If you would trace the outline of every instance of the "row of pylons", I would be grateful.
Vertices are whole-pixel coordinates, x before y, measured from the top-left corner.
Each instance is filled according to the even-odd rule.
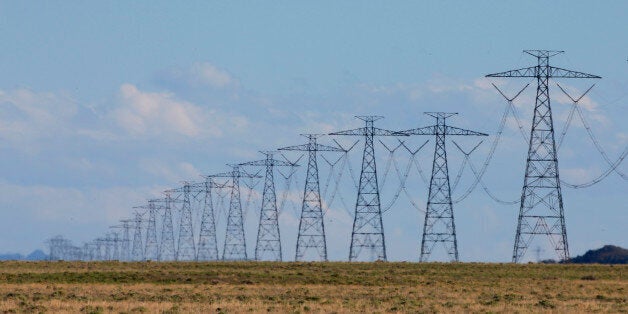
[[[166,191],[166,198],[148,200],[148,205],[140,206],[134,218],[121,220],[122,236],[114,232],[77,248],[61,236],[49,239],[51,259],[75,259],[98,260],[102,259],[179,261],[234,260],[248,260],[239,180],[262,177],[242,169],[260,167],[265,172],[254,260],[284,261],[278,220],[279,216],[274,179],[275,167],[297,167],[296,163],[274,159],[276,151],[307,151],[307,165],[294,261],[328,261],[323,204],[321,197],[317,157],[320,151],[346,153],[347,149],[337,146],[322,145],[316,141],[322,135],[306,134],[307,143],[264,152],[265,159],[231,165],[231,171],[205,176],[205,182],[185,183],[182,187]],[[449,136],[487,136],[487,134],[448,125],[446,120],[457,113],[426,112],[436,120],[434,125],[399,131],[376,128],[375,123],[382,116],[357,116],[365,123],[365,127],[328,134],[334,136],[360,136],[365,140],[352,229],[348,261],[373,260],[387,261],[387,257],[377,172],[374,139],[380,136],[404,137],[418,135],[435,137],[435,147],[421,242],[420,261],[427,261],[436,245],[442,245],[451,261],[458,261],[459,257],[447,159],[446,140]],[[528,77],[537,79],[536,97],[517,226],[512,261],[520,263],[534,236],[547,235],[560,260],[569,260],[569,254],[549,91],[549,78],[600,78],[594,75],[549,66],[549,59],[563,51],[531,50],[524,52],[537,58],[536,66],[487,75],[487,77]],[[224,244],[220,256],[216,232],[216,215],[213,207],[212,194],[217,189],[230,189],[230,197]],[[201,218],[198,237],[194,236],[192,203],[199,205]],[[172,210],[177,203],[181,212],[177,238],[174,233]],[[158,242],[157,217],[161,212],[161,235]],[[227,182],[217,182],[226,177]]]

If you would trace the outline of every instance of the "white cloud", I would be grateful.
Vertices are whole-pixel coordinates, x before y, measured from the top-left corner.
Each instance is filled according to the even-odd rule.
[[[163,78],[173,83],[184,84],[193,87],[211,88],[215,90],[239,89],[241,83],[231,74],[227,71],[207,62],[197,62],[186,68],[171,69]]]
[[[226,133],[236,130],[242,130],[248,126],[248,119],[239,115],[233,115],[197,105],[190,102],[178,99],[174,94],[167,92],[149,92],[143,91],[131,84],[125,84],[120,87],[120,106],[113,111],[113,116],[118,125],[131,135],[138,136],[169,136],[176,135],[193,138],[222,137]]]
[[[3,139],[17,142],[21,142],[60,136],[63,133],[71,131],[71,121],[78,112],[78,107],[75,101],[71,98],[62,94],[57,94],[48,92],[40,93],[34,92],[28,89],[15,89],[17,90],[5,91],[0,90],[0,107],[2,110],[2,116],[0,116],[0,135]]]
[[[238,86],[239,82],[231,76],[228,72],[224,71],[209,63],[204,62],[202,63],[196,63],[191,67],[189,71],[190,77],[195,82],[208,85],[217,88],[222,88],[230,86]]]
[[[190,103],[175,99],[174,95],[169,93],[153,93],[140,91],[138,88],[130,84],[123,84],[120,89],[121,106],[114,111],[114,115],[119,125],[132,134],[138,135],[149,134],[162,135],[171,132],[187,136],[197,136],[201,131],[202,117],[204,113],[197,107]]]

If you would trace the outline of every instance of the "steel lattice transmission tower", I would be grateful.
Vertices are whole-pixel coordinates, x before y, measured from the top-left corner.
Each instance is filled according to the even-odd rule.
[[[487,136],[487,134],[459,128],[446,125],[446,119],[458,113],[432,112],[428,112],[427,115],[437,118],[435,125],[413,129],[399,132],[408,135],[426,135],[435,136],[435,146],[431,178],[430,181],[429,192],[425,215],[421,246],[421,250],[420,261],[427,261],[433,249],[437,243],[442,243],[445,247],[447,253],[454,262],[459,260],[455,225],[449,178],[446,147],[446,136]]]
[[[295,261],[303,261],[306,257],[307,251],[315,251],[318,255],[318,260],[323,261],[328,261],[327,252],[326,239],[322,206],[317,158],[318,151],[346,152],[343,149],[319,144],[316,139],[322,135],[310,134],[303,134],[309,140],[307,144],[292,146],[281,148],[278,150],[291,151],[304,151],[308,152],[308,163],[303,196],[301,214],[296,248]]]
[[[130,219],[124,219],[119,221],[122,223],[123,233],[122,255],[121,259],[124,261],[128,261],[130,260],[131,252],[130,231],[132,228],[132,222],[134,222]]]
[[[213,188],[218,188],[222,187],[215,183],[212,178],[207,177],[205,182],[203,184],[205,194],[204,195],[203,210],[201,216],[201,222],[199,236],[197,257],[196,259],[200,261],[217,260],[219,259],[218,246],[217,242],[215,218],[215,214],[213,206],[212,191]]]
[[[126,240],[128,240],[128,236],[129,236],[127,228],[131,227],[127,224],[123,224],[121,225],[112,226],[109,228],[116,229],[123,229],[123,234],[121,239],[120,237],[120,233],[114,232],[113,242],[115,243],[113,254],[113,260],[126,261],[126,255],[127,251],[124,251],[128,248]],[[85,255],[88,253],[89,247],[86,242],[83,249]]]
[[[380,198],[376,168],[374,141],[374,136],[404,136],[406,135],[392,131],[374,127],[374,121],[384,118],[380,116],[357,116],[357,118],[363,120],[366,125],[362,128],[331,133],[329,135],[363,136],[365,141],[360,178],[357,197],[349,257],[349,261],[355,261],[360,255],[363,248],[367,248],[372,251],[370,256],[383,261],[387,260],[383,225],[381,211]]]
[[[170,193],[178,193],[183,196],[180,219],[178,240],[176,253],[175,254],[175,260],[180,261],[193,261],[196,257],[196,251],[193,230],[193,224],[191,203],[190,201],[192,190],[192,186],[189,182],[185,182],[182,187],[167,191]]]
[[[172,218],[172,206],[173,200],[170,194],[167,192],[165,192],[166,197],[162,200],[164,204],[164,212],[162,220],[162,225],[161,242],[159,248],[158,260],[163,261],[170,261],[175,260],[176,251],[175,250],[174,234]]]
[[[134,236],[132,246],[132,259],[136,261],[141,261],[144,257],[142,243],[142,213],[138,212],[135,212],[134,225]],[[105,255],[109,255],[108,253]]]
[[[111,260],[112,258],[113,247],[113,243],[111,235],[111,233],[107,233],[105,236],[105,260]],[[67,248],[64,250],[67,251]]]
[[[549,65],[549,58],[564,52],[562,51],[536,50],[525,50],[524,52],[537,58],[537,65],[525,68],[487,75],[486,77],[503,77],[536,78],[537,84],[536,99],[529,142],[524,181],[521,198],[520,209],[513,253],[513,262],[520,262],[535,235],[546,235],[549,239],[560,259],[565,260],[569,259],[569,253],[558,167],[558,161],[549,91],[549,78],[601,78],[595,75],[563,69]]]
[[[247,260],[246,240],[244,230],[244,220],[241,203],[240,192],[239,179],[243,177],[252,178],[257,178],[258,176],[242,173],[239,165],[235,164],[229,166],[233,167],[231,172],[224,173],[208,176],[211,177],[224,177],[231,178],[232,188],[231,187],[230,205],[227,220],[227,225],[222,260]]]
[[[282,261],[282,257],[281,240],[278,219],[279,214],[277,208],[275,187],[274,178],[274,167],[279,166],[284,166],[293,167],[293,164],[283,161],[277,160],[273,158],[273,152],[261,152],[266,155],[266,159],[239,164],[243,166],[265,167],[265,179],[262,197],[262,201],[255,252],[255,260],[259,261],[263,260]]]
[[[157,231],[156,222],[157,210],[163,207],[157,204],[158,200],[153,199],[148,201],[148,222],[146,234],[145,249],[145,258],[148,260],[158,260],[159,256],[159,244],[157,238]]]
[[[113,248],[112,253],[112,260],[120,260],[120,242],[119,233],[117,232],[112,232],[112,237],[111,239]]]
[[[105,245],[105,239],[103,238],[96,238],[94,241],[96,246],[96,250],[95,259],[98,260],[104,260],[106,259],[103,254],[103,245]]]
[[[148,201],[148,205],[144,205],[135,207],[133,208],[140,209],[146,209],[148,214],[148,223],[146,229],[146,237],[144,245],[144,259],[149,260],[158,260],[159,249],[158,245],[156,230],[156,212],[159,206],[155,204],[161,200],[154,199]]]

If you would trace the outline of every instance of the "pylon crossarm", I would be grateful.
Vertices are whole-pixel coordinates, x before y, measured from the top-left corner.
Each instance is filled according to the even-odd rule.
[[[488,136],[488,134],[483,133],[464,129],[450,126],[445,126],[445,134],[448,135],[453,135],[474,136]]]
[[[436,133],[437,126],[427,126],[429,127],[424,127],[406,130],[397,132],[397,133],[407,135],[405,136],[414,135],[435,135]]]
[[[240,164],[240,166],[255,166],[262,167],[266,166],[269,161],[271,162],[273,166],[297,166],[299,165],[294,165],[290,163],[283,161],[274,159],[270,160],[264,159],[265,160],[260,160],[243,163]]]
[[[484,77],[536,77],[537,75],[536,66],[532,66],[534,67],[529,67],[502,72],[490,74],[489,74]]]
[[[339,135],[360,136],[364,136],[368,135],[368,129],[364,127],[355,129],[329,133],[329,135]],[[379,128],[373,128],[373,135],[378,136],[408,136],[408,135],[393,131]]]
[[[602,78],[599,76],[590,74],[582,72],[574,71],[552,66],[548,66],[549,70],[548,72],[543,71],[539,72],[541,67],[537,66],[529,67],[502,72],[489,74],[484,77],[519,77],[524,78],[528,77],[531,78],[540,76],[544,76],[556,78]]]
[[[575,71],[564,69],[556,67],[550,66],[550,77],[559,78],[593,78],[600,79],[601,77],[596,75]]]
[[[365,136],[367,133],[367,129],[363,127],[361,128],[360,128],[349,130],[341,131],[330,133],[328,134],[331,135],[342,135],[361,136]]]

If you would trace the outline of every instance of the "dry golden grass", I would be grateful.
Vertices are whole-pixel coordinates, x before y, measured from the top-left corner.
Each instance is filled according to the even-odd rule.
[[[99,313],[174,313],[309,312],[317,313],[396,312],[628,312],[628,282],[624,277],[628,266],[580,265],[550,265],[403,263],[203,263],[126,263],[106,262],[100,263],[64,262],[5,262],[0,264],[0,312]]]

